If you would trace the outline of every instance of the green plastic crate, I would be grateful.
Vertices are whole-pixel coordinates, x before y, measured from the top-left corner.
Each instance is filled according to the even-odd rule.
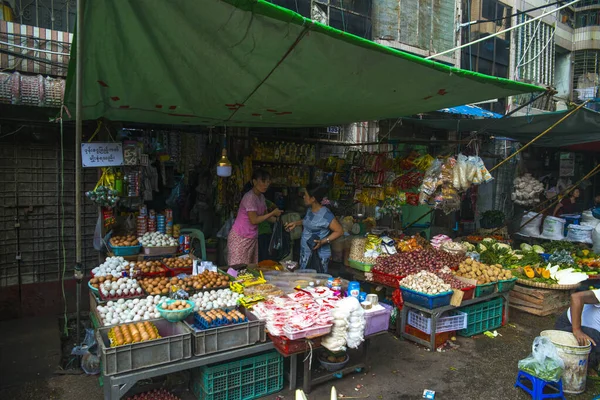
[[[499,297],[488,301],[467,306],[457,309],[467,314],[467,328],[458,331],[459,336],[471,336],[482,333],[489,330],[495,329],[502,326],[503,312],[503,298]]]
[[[364,263],[350,259],[348,259],[348,263],[350,267],[363,272],[371,272],[371,271],[373,264],[370,264]]]
[[[511,279],[505,280],[501,280],[497,282],[497,291],[500,293],[511,291],[514,287],[516,283],[517,279],[518,278],[513,278]]]
[[[490,283],[481,285],[477,285],[475,291],[474,296],[475,298],[482,297],[492,294],[495,292],[496,284],[496,282],[492,282]]]
[[[283,390],[283,358],[277,351],[271,352],[231,362],[198,368],[193,371],[192,384],[192,390],[199,400],[252,400]]]

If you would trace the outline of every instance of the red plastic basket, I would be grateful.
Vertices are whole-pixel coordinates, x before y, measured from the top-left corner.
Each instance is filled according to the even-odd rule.
[[[181,274],[191,275],[193,271],[193,266],[181,268],[171,268],[163,264],[163,267],[167,269],[168,273],[167,277],[168,276],[169,276],[173,277],[178,275]]]
[[[404,276],[398,276],[386,273],[373,269],[372,268],[373,277],[373,281],[380,284],[396,288],[400,287],[398,282],[404,278]]]
[[[435,347],[437,348],[441,346],[453,337],[456,333],[456,331],[448,331],[450,332],[436,333],[435,338]],[[430,335],[418,329],[406,324],[405,333],[409,334],[418,338],[429,342],[430,338]]]
[[[160,271],[145,273],[138,273],[139,270],[136,271],[135,275],[136,279],[138,277],[144,278],[149,277],[162,277],[171,276],[170,274],[170,270],[166,267],[163,265],[161,265],[162,270]]]
[[[466,300],[469,300],[473,298],[476,286],[460,289],[464,292],[462,301]]]
[[[291,355],[295,353],[303,352],[310,349],[309,343],[309,339],[305,339],[291,340],[284,336],[273,336],[269,334],[269,337],[278,351],[283,355],[287,356]],[[317,337],[310,340],[313,349],[321,347],[321,341],[322,337]]]

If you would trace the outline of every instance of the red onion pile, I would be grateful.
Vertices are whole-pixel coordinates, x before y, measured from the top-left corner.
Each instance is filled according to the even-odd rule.
[[[164,389],[157,389],[155,390],[136,395],[128,398],[127,400],[180,400],[180,398],[172,394]]]
[[[454,289],[463,289],[470,288],[474,285],[469,285],[469,284],[460,280],[455,277],[450,273],[440,273],[442,272],[436,274],[444,281],[444,282],[448,284]]]
[[[400,253],[384,258],[378,258],[376,263],[373,268],[374,271],[381,272],[397,276],[404,276],[417,273],[423,270],[431,272],[437,272],[445,267],[452,268],[457,267],[465,257],[460,255],[456,255],[433,249],[426,249],[405,253]]]

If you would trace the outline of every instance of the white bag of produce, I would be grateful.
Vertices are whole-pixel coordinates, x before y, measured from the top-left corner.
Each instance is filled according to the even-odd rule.
[[[581,225],[584,226],[590,226],[594,228],[596,228],[600,222],[600,220],[595,218],[592,214],[592,212],[588,210],[589,211],[584,211],[582,214],[581,221]]]
[[[522,227],[519,233],[524,236],[535,237],[540,237],[540,229],[542,221],[542,215],[534,212],[528,212],[523,215],[520,225]],[[530,222],[527,222],[532,219],[534,219]],[[524,226],[522,225],[527,224]]]
[[[592,233],[593,245],[593,250],[596,254],[600,253],[600,224],[598,224]]]
[[[592,232],[596,229],[590,226],[576,225],[572,224],[567,227],[568,232],[567,235],[567,240],[575,242],[587,243],[591,244],[593,243],[592,236]]]
[[[351,348],[357,348],[364,339],[363,335],[365,326],[364,312],[358,300],[354,297],[347,297],[337,302],[335,309],[331,312],[331,316],[334,318],[331,333],[322,340],[322,345],[326,348],[333,352],[346,351],[346,345]]]
[[[542,237],[553,240],[564,240],[564,225],[566,222],[566,220],[555,217],[549,216],[545,218],[543,225]]]

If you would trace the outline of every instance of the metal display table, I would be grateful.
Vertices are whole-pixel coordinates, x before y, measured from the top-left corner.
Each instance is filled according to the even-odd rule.
[[[275,348],[272,342],[271,341],[220,353],[216,353],[201,357],[194,357],[180,361],[125,373],[103,377],[104,389],[104,400],[118,400],[123,396],[140,380],[151,378],[203,366],[209,364],[218,363],[271,350]]]
[[[298,364],[297,359],[299,355],[303,357],[303,382],[302,389],[306,394],[310,393],[312,386],[329,381],[333,379],[340,378],[349,373],[356,372],[362,372],[367,367],[368,350],[371,338],[388,333],[384,331],[365,337],[365,341],[361,344],[357,362],[350,359],[350,365],[346,366],[340,370],[333,372],[327,372],[320,374],[314,379],[312,373],[312,363],[317,362],[314,350],[323,346],[314,347],[310,350],[306,350],[290,354],[281,354],[285,357],[289,357],[290,361],[290,371],[288,375],[289,383],[289,390],[292,391],[296,389],[297,385],[297,369]]]
[[[444,312],[457,309],[464,306],[480,303],[499,297],[504,297],[503,321],[508,322],[509,314],[509,292],[505,292],[503,293],[495,293],[482,297],[474,298],[469,300],[463,301],[459,307],[452,306],[450,305],[433,309],[429,309],[413,304],[405,302],[401,311],[401,313],[397,321],[397,325],[400,324],[399,330],[400,336],[427,347],[432,351],[436,350],[435,341],[437,322],[440,317]],[[409,310],[415,310],[430,316],[432,320],[429,341],[424,340],[405,332]]]

